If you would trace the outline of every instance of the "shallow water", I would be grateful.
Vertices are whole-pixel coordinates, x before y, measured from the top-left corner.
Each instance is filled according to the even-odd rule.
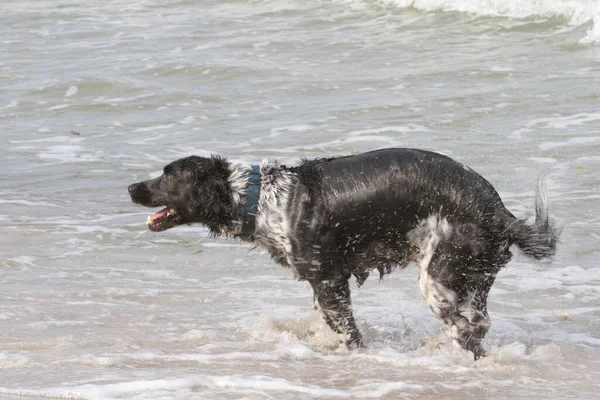
[[[600,135],[597,128],[600,121],[600,6],[594,1],[509,1],[501,3],[476,0],[364,1],[279,0],[235,1],[111,1],[82,5],[68,1],[51,0],[0,5],[0,121],[4,143],[0,150],[0,222],[0,398],[155,399],[462,398],[597,398],[600,375],[600,217]],[[452,156],[477,170],[496,186],[508,207],[518,216],[532,215],[535,177],[545,175],[552,215],[564,226],[558,254],[552,262],[538,264],[518,255],[499,275],[489,299],[493,326],[485,342],[491,354],[478,362],[448,343],[439,323],[420,297],[415,266],[387,277],[381,282],[374,276],[353,293],[355,314],[369,348],[348,353],[313,311],[310,287],[294,281],[291,272],[272,263],[267,255],[236,242],[210,239],[203,227],[183,227],[155,235],[144,228],[147,211],[130,203],[125,186],[157,174],[166,162],[185,155],[219,153],[238,161],[257,162],[265,156],[292,163],[303,157],[351,154],[388,146],[429,148]]]

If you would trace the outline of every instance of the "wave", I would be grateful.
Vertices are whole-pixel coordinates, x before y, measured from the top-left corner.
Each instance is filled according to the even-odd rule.
[[[600,42],[600,2],[596,0],[376,0],[379,4],[386,7],[413,8],[425,11],[449,11],[464,12],[482,16],[492,16],[522,19],[535,17],[550,18],[565,18],[571,25],[580,26],[591,24],[586,36],[579,41],[585,43]]]

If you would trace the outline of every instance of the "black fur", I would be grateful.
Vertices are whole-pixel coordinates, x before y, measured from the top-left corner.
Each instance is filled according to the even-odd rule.
[[[377,269],[382,277],[396,267],[405,267],[412,261],[420,266],[421,289],[432,310],[446,323],[455,341],[478,357],[484,354],[480,342],[488,329],[487,296],[497,273],[511,258],[509,247],[513,244],[519,245],[526,255],[539,259],[554,255],[558,235],[549,223],[543,188],[538,191],[535,223],[531,226],[516,218],[504,206],[498,194],[489,182],[472,170],[443,155],[415,149],[384,149],[354,156],[303,161],[299,166],[264,165],[261,171],[261,193],[256,230],[251,240],[266,248],[277,262],[293,268],[300,279],[309,281],[314,291],[315,305],[333,330],[346,335],[346,344],[350,349],[362,346],[362,338],[353,319],[348,281],[353,274],[361,285],[372,270]],[[188,157],[169,164],[160,178],[130,185],[129,190],[133,201],[146,206],[167,206],[177,211],[162,225],[150,229],[162,230],[184,223],[203,223],[216,235],[240,235],[239,222],[242,218],[244,193],[236,193],[232,186],[234,165],[219,157]]]

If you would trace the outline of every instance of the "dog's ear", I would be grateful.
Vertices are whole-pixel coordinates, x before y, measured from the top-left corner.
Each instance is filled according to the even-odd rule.
[[[195,164],[192,170],[196,180],[194,184],[196,193],[197,208],[205,220],[203,221],[213,234],[218,235],[222,234],[221,226],[229,226],[232,224],[230,187],[228,180],[230,172],[228,163],[225,158],[213,154],[210,158],[199,158],[192,163]]]
[[[226,158],[215,154],[211,154],[210,162],[211,160],[210,170],[213,175],[218,177],[226,181],[229,177],[230,173],[229,163]]]
[[[211,195],[210,204],[207,205],[212,213],[219,216],[219,219],[222,219],[230,214],[231,208],[229,190],[229,186],[227,185],[225,180],[219,177],[212,177],[207,180],[205,188],[203,189],[208,191]]]
[[[183,168],[192,173],[198,184],[199,183],[212,177],[216,177],[227,180],[229,173],[229,164],[225,158],[218,155],[211,155],[210,158],[195,156],[191,156],[184,159]]]
[[[230,200],[231,198],[229,181],[230,171],[229,164],[225,158],[217,155],[212,155],[211,157],[212,165],[209,182],[212,187],[211,188],[220,201],[221,207],[225,207],[227,209],[221,209],[220,212],[225,212],[229,215],[230,207]]]

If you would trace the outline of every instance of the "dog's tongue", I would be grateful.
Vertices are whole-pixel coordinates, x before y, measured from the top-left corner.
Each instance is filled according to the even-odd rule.
[[[153,222],[158,219],[164,217],[168,214],[169,210],[168,206],[167,208],[164,209],[156,213],[150,217],[149,218],[148,222],[150,223]]]

